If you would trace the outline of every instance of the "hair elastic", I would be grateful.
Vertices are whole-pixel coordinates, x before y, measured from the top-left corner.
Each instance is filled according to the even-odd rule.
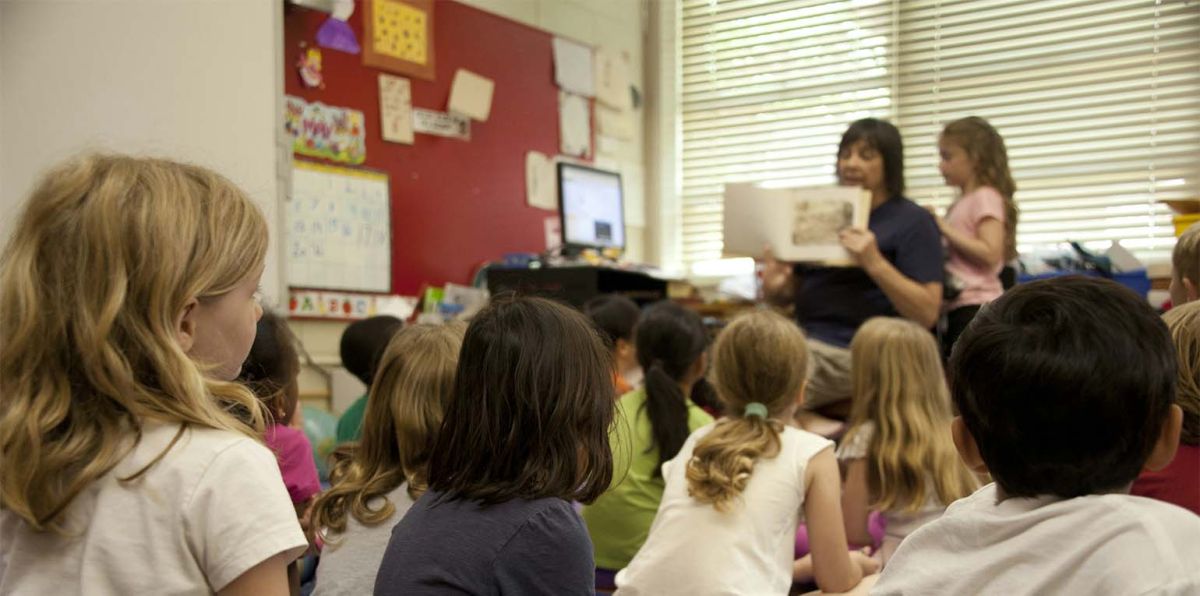
[[[768,415],[768,410],[766,406],[759,402],[751,402],[744,407],[744,417],[753,417],[755,416],[766,419]]]

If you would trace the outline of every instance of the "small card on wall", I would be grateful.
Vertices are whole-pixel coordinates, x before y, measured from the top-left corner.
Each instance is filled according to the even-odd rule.
[[[584,97],[560,91],[559,96],[559,109],[560,149],[561,153],[574,157],[587,157],[590,152],[591,144],[591,126],[589,104],[588,100]]]
[[[452,83],[448,111],[452,113],[460,114],[479,121],[487,121],[490,113],[494,88],[494,84],[492,80],[464,69],[457,69]]]
[[[380,108],[381,134],[385,141],[412,145],[414,141],[413,121],[411,99],[411,82],[407,79],[380,73],[378,77]]]
[[[553,160],[544,154],[536,151],[531,151],[526,154],[526,180],[527,204],[532,207],[549,210],[557,210],[556,180]]]
[[[415,132],[464,140],[470,140],[470,119],[465,116],[416,108],[412,111],[413,119],[413,127]]]

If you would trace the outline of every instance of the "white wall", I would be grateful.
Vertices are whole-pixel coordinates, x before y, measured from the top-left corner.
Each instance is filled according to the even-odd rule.
[[[264,208],[275,239],[277,207],[280,195],[279,159],[277,136],[282,89],[281,48],[281,3],[271,0],[95,0],[83,3],[46,0],[0,0],[0,173],[0,226],[10,226],[15,212],[42,171],[69,156],[90,149],[152,154],[184,160],[217,169],[247,191]],[[273,245],[263,283],[267,295],[280,297],[278,254]],[[0,239],[8,237],[3,227]]]

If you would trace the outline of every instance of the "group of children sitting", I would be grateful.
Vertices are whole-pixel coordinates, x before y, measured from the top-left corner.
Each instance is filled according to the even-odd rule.
[[[982,309],[956,343],[946,371],[934,336],[914,323],[878,317],[863,325],[851,343],[854,401],[847,432],[837,444],[792,424],[804,401],[809,355],[806,337],[793,321],[765,309],[738,315],[711,339],[697,314],[667,301],[639,310],[618,298],[600,299],[581,311],[541,298],[499,297],[466,323],[399,328],[377,358],[355,441],[339,449],[327,489],[320,491],[302,437],[287,424],[295,410],[298,357],[284,320],[263,312],[256,293],[267,250],[266,222],[243,192],[211,171],[161,160],[99,155],[71,161],[45,177],[29,200],[0,262],[0,594],[287,593],[298,589],[297,558],[319,550],[315,593],[328,594],[784,594],[808,583],[825,592],[1097,594],[1200,593],[1200,472],[1196,458],[1200,413],[1200,324],[1194,299],[1200,272],[1184,254],[1200,235],[1182,238],[1176,256],[1177,306],[1163,319],[1141,298],[1109,280],[1073,277],[1022,284]],[[722,408],[707,412],[689,398],[701,387],[712,387]]]

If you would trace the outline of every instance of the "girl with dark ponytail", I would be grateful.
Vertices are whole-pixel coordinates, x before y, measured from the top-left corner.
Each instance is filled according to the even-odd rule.
[[[648,307],[638,325],[636,339],[637,358],[644,372],[644,389],[629,393],[620,400],[610,438],[614,458],[613,485],[593,504],[584,508],[583,515],[592,537],[597,570],[597,588],[611,589],[614,572],[626,566],[646,538],[663,492],[662,464],[675,457],[691,432],[712,422],[712,418],[688,399],[694,385],[705,374],[707,334],[699,315],[676,304],[663,301]]]

